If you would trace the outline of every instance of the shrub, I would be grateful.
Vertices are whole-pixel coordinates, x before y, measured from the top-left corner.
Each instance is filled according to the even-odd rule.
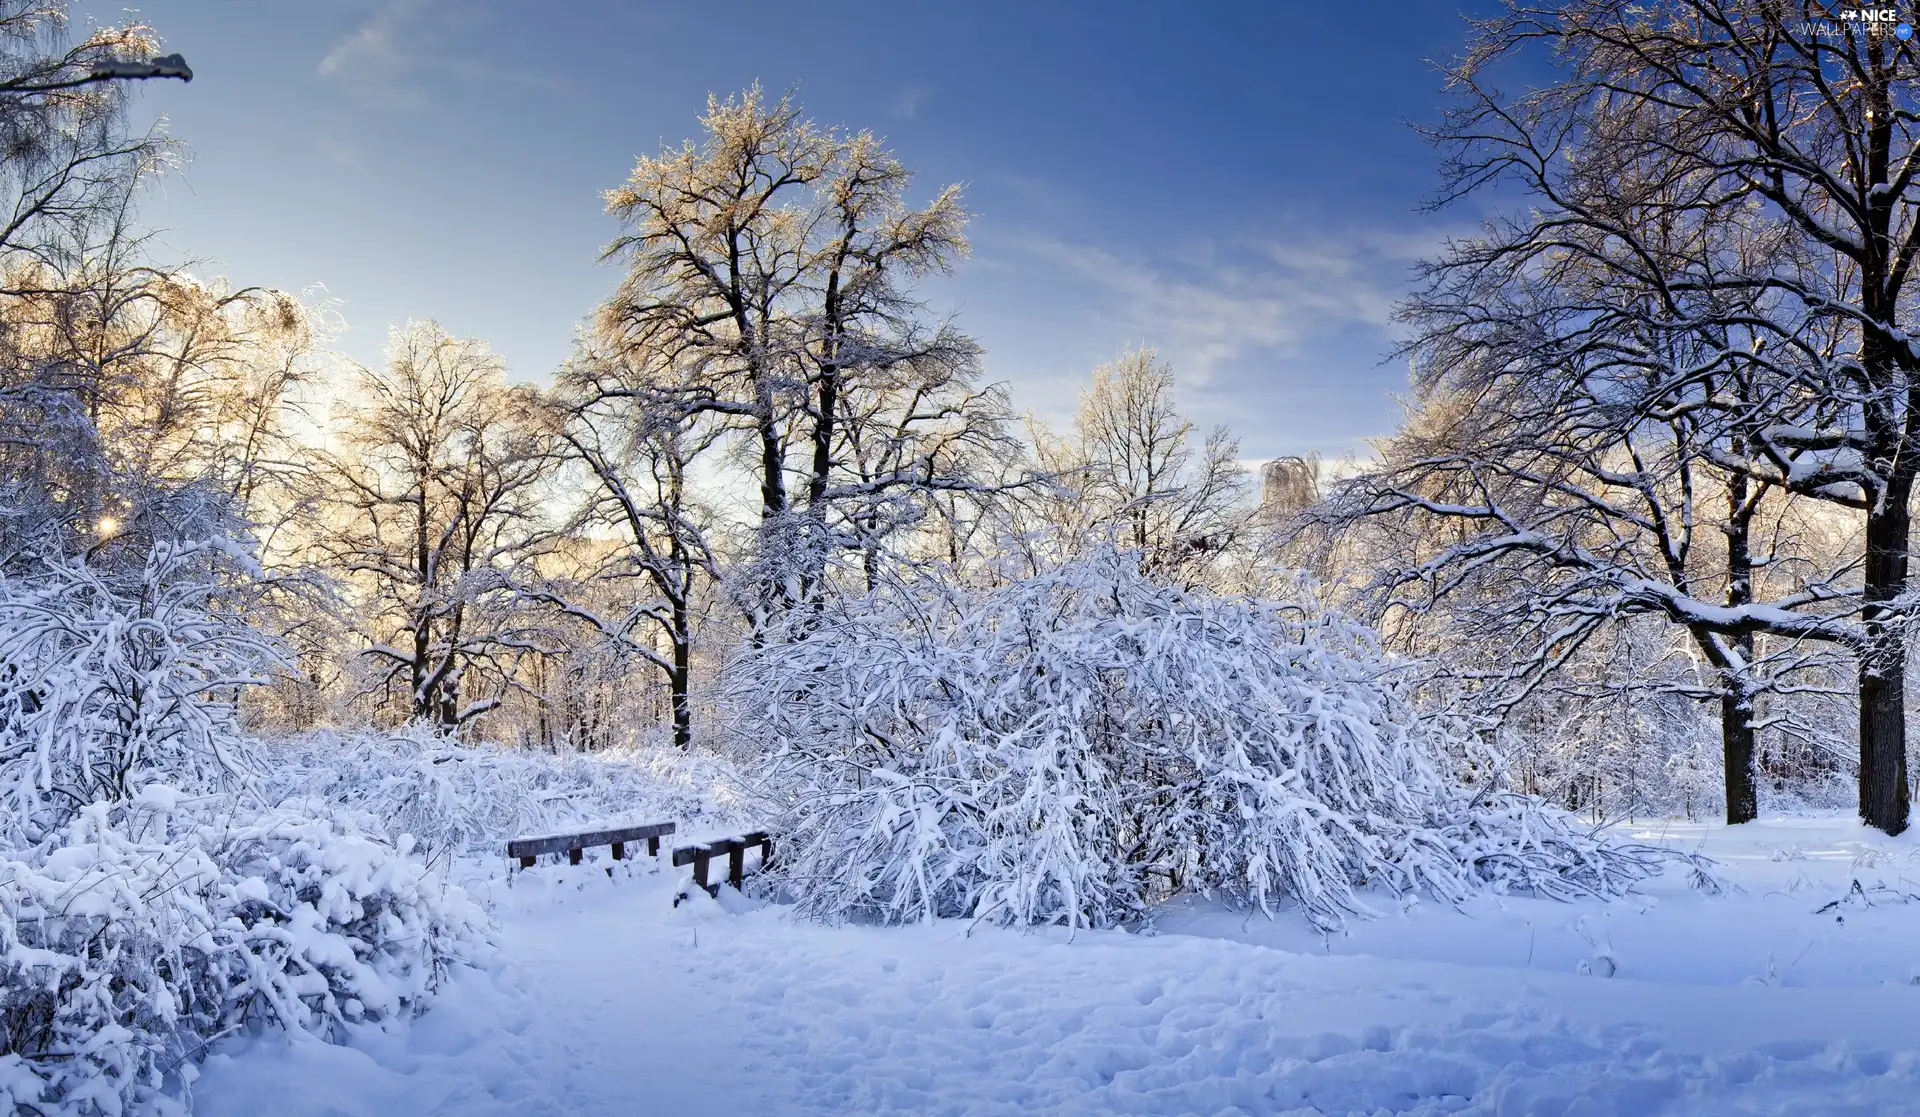
[[[458,889],[445,888],[405,840],[389,841],[362,816],[328,802],[268,793],[251,746],[233,725],[237,694],[277,661],[276,649],[241,618],[251,561],[231,543],[161,541],[95,566],[88,559],[52,560],[28,576],[0,577],[0,908],[0,1103],[17,1111],[92,1114],[178,1109],[204,1045],[239,1028],[272,1026],[335,1040],[353,1024],[403,1018],[418,1010],[452,966],[484,955],[487,921]]]
[[[0,840],[34,843],[88,804],[124,799],[156,773],[172,783],[202,791],[226,784],[235,772],[235,693],[258,680],[280,660],[275,645],[244,623],[232,589],[251,561],[231,543],[216,540],[196,543],[157,542],[125,572],[98,568],[78,559],[50,562],[32,577],[0,577],[0,789]]]
[[[1327,928],[1367,910],[1357,890],[1367,883],[1459,901],[1480,888],[1529,888],[1549,894],[1615,894],[1658,869],[1660,852],[1604,842],[1564,814],[1490,784],[1465,785],[1442,762],[1476,750],[1445,722],[1420,717],[1405,698],[1398,671],[1367,630],[1323,609],[1176,589],[1144,576],[1133,556],[1108,547],[1028,579],[979,593],[880,594],[798,616],[731,667],[729,689],[737,733],[770,749],[765,774],[781,815],[779,876],[806,915],[896,921],[965,915],[1016,924],[1112,925],[1146,919],[1156,901],[1183,890],[1216,891],[1264,911],[1291,900]]]
[[[452,966],[485,955],[486,919],[458,889],[446,889],[417,859],[303,803],[241,816],[220,813],[152,784],[132,803],[90,805],[44,842],[0,857],[0,1101],[17,1111],[83,1114],[178,1110],[196,1058],[211,1040],[244,1028],[272,1026],[338,1040],[349,1025],[406,1017],[419,1010]]]

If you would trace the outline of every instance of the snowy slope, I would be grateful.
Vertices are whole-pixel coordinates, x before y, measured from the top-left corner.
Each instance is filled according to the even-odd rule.
[[[1464,913],[1419,904],[1325,941],[1292,916],[1269,922],[1191,904],[1167,913],[1160,934],[1024,934],[947,924],[896,930],[795,925],[776,909],[729,915],[711,902],[671,908],[675,878],[666,873],[611,880],[594,868],[541,868],[492,893],[511,965],[503,974],[470,974],[407,1033],[366,1037],[356,1049],[262,1040],[232,1046],[210,1060],[196,1096],[200,1114],[509,1114],[1125,1113],[1606,1115],[1920,1112],[1920,902],[1904,902],[1896,891],[1920,892],[1920,847],[1875,836],[1846,819],[1770,821],[1738,832],[1698,824],[1643,830],[1722,859],[1735,892],[1715,899],[1662,880],[1644,898],[1578,907],[1516,897],[1476,904]]]

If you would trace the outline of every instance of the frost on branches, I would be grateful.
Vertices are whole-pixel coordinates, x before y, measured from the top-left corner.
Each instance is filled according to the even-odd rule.
[[[232,723],[238,693],[276,659],[272,645],[240,620],[239,604],[250,570],[244,553],[227,544],[155,542],[144,553],[50,562],[31,575],[0,578],[0,936],[0,1107],[16,1112],[90,1114],[178,1111],[206,1045],[236,1030],[267,1026],[334,1039],[351,1025],[403,1018],[418,1010],[450,968],[485,952],[487,921],[459,890],[446,888],[409,846],[377,836],[378,822],[324,801],[278,795],[249,773],[257,764]]]
[[[127,798],[156,773],[185,786],[208,789],[222,784],[236,762],[224,742],[234,739],[235,694],[278,662],[274,647],[241,620],[227,594],[251,564],[248,556],[230,543],[156,541],[134,569],[117,571],[77,559],[50,562],[30,576],[0,577],[0,785],[0,832],[13,841],[35,841],[86,804]]]
[[[1145,921],[1156,902],[1181,891],[1212,891],[1267,912],[1292,901],[1323,928],[1369,912],[1358,890],[1370,885],[1458,902],[1480,889],[1526,889],[1557,897],[1617,895],[1661,868],[1663,852],[1606,841],[1558,810],[1494,785],[1462,783],[1447,759],[1478,751],[1466,735],[1416,713],[1370,631],[1314,606],[1258,601],[1166,587],[1141,574],[1135,555],[1106,547],[1028,579],[973,595],[946,593],[931,601],[887,593],[844,604],[836,614],[796,613],[772,641],[735,664],[729,690],[742,738],[770,745],[769,784],[781,802],[781,878],[802,911],[816,918],[903,921],[969,916],[998,923],[1102,926]]]
[[[178,1110],[196,1058],[218,1037],[263,1025],[339,1040],[349,1025],[406,1017],[420,1008],[451,967],[485,952],[486,921],[458,889],[444,889],[419,860],[301,805],[235,816],[151,783],[133,803],[88,806],[48,841],[0,857],[7,884],[0,896],[0,1104],[15,1112],[87,1114]]]

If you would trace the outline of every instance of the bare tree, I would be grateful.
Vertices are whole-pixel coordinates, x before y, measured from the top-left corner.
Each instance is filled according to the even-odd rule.
[[[1579,208],[1554,211],[1458,244],[1429,270],[1429,287],[1405,307],[1424,412],[1388,449],[1381,467],[1347,484],[1320,514],[1340,523],[1391,513],[1429,527],[1409,534],[1410,551],[1388,562],[1376,590],[1415,614],[1443,606],[1464,627],[1465,645],[1493,653],[1483,684],[1496,714],[1515,708],[1537,686],[1563,676],[1589,641],[1615,633],[1623,617],[1658,615],[1687,633],[1716,675],[1710,694],[1720,702],[1729,822],[1748,821],[1758,810],[1753,781],[1758,698],[1825,664],[1825,656],[1791,645],[1762,648],[1764,635],[1858,646],[1866,636],[1850,617],[1857,565],[1845,556],[1816,556],[1798,545],[1788,489],[1724,465],[1748,445],[1754,416],[1772,404],[1773,376],[1755,360],[1752,299],[1673,278],[1710,276],[1753,253],[1738,217],[1708,206],[1662,213],[1650,221],[1647,211],[1672,194],[1602,157],[1582,161],[1605,172],[1583,183],[1578,169],[1555,180]],[[1445,664],[1457,675],[1480,659],[1470,653]]]
[[[564,375],[561,396],[567,417],[559,435],[567,455],[587,471],[589,495],[575,517],[571,533],[599,556],[572,588],[546,583],[538,595],[589,626],[616,649],[656,667],[667,685],[674,743],[682,749],[692,746],[695,629],[702,592],[719,579],[718,557],[709,536],[714,515],[700,506],[692,490],[690,472],[721,434],[666,402],[650,407],[643,402],[643,380],[619,371],[620,359],[583,355]],[[593,598],[614,598],[615,609],[597,608]],[[615,540],[604,548],[594,545],[599,533]]]
[[[127,84],[117,78],[137,75],[124,65],[152,59],[158,45],[150,28],[136,22],[98,27],[77,44],[68,41],[66,0],[5,0],[0,3],[0,256],[30,255],[43,246],[63,241],[111,213],[130,180],[152,169],[167,153],[167,144],[154,134],[130,134],[125,119]]]
[[[932,356],[863,369],[848,379],[823,483],[811,485],[805,515],[812,529],[832,549],[857,555],[863,588],[874,589],[884,565],[926,557],[951,558],[941,546],[929,546],[932,536],[951,542],[955,517],[973,515],[1034,484],[1036,475],[1024,465],[1023,449],[1011,432],[1012,415],[1007,393],[1000,385],[976,386],[970,360],[960,365]],[[817,566],[809,578],[822,578],[827,571]]]
[[[196,480],[220,492],[243,512],[251,508],[288,453],[285,425],[294,391],[316,365],[316,313],[325,313],[284,292],[202,280],[183,270],[152,265],[143,259],[144,237],[116,223],[97,244],[90,241],[13,268],[0,298],[0,318],[10,330],[16,351],[38,370],[37,383],[69,396],[99,441],[102,468],[116,475],[162,484]],[[112,512],[105,507],[84,509],[91,519]]]
[[[1073,433],[1066,439],[1035,428],[1040,466],[1056,479],[1060,492],[1042,507],[1049,522],[1071,526],[1071,532],[1112,535],[1118,543],[1141,552],[1148,571],[1199,580],[1212,561],[1241,540],[1253,514],[1250,479],[1238,463],[1239,443],[1221,426],[1199,441],[1194,423],[1176,409],[1173,372],[1151,349],[1140,349],[1094,371],[1090,387],[1082,393]]]
[[[1318,501],[1322,496],[1321,461],[1317,452],[1304,455],[1288,455],[1267,461],[1261,468],[1260,510],[1262,520],[1273,524],[1292,516]]]
[[[454,730],[497,706],[524,658],[555,647],[534,616],[518,608],[517,585],[532,580],[529,566],[550,529],[543,515],[540,483],[547,473],[549,425],[533,391],[504,384],[499,359],[479,340],[453,338],[433,322],[415,322],[393,332],[384,369],[357,371],[335,450],[320,454],[313,477],[320,514],[314,544],[318,555],[345,573],[357,590],[361,654],[372,665],[371,687],[400,718]]]
[[[0,534],[1,561],[15,563],[94,544],[113,465],[96,429],[93,402],[105,389],[83,357],[93,347],[49,327],[45,311],[62,294],[82,302],[106,272],[133,286],[150,277],[128,224],[133,194],[144,178],[163,164],[170,148],[157,134],[130,132],[126,120],[126,77],[153,76],[154,36],[140,23],[98,27],[76,44],[68,38],[66,2],[0,1],[0,486],[5,525]],[[88,308],[74,308],[77,321],[99,317]]]
[[[946,324],[926,324],[912,281],[946,269],[966,250],[958,189],[949,186],[922,209],[905,204],[912,175],[867,132],[849,136],[813,125],[789,98],[771,103],[756,86],[736,98],[709,100],[702,142],[639,160],[625,186],[608,194],[608,207],[631,228],[607,253],[628,263],[627,277],[600,315],[606,345],[649,373],[636,402],[653,409],[669,408],[746,441],[749,473],[758,481],[759,556],[753,571],[758,616],[813,593],[833,550],[869,550],[880,523],[901,517],[874,514],[875,501],[978,484],[977,477],[947,472],[965,456],[931,448],[992,440],[1003,409],[995,392],[973,387],[976,346]],[[950,433],[956,419],[972,425],[958,438]]]
[[[1503,181],[1532,193],[1534,210],[1453,251],[1440,266],[1467,309],[1504,278],[1525,299],[1552,282],[1587,301],[1549,297],[1550,325],[1513,319],[1510,338],[1527,329],[1585,339],[1575,352],[1582,372],[1552,377],[1534,393],[1491,402],[1464,390],[1461,405],[1496,422],[1516,419],[1512,407],[1562,407],[1555,393],[1580,388],[1582,409],[1614,433],[1614,461],[1583,436],[1587,480],[1644,494],[1634,539],[1654,538],[1668,573],[1622,588],[1621,608],[1645,600],[1716,647],[1725,671],[1737,674],[1753,632],[1843,639],[1859,650],[1861,814],[1892,833],[1906,827],[1903,617],[1920,388],[1905,332],[1912,258],[1920,248],[1912,48],[1862,23],[1835,21],[1823,5],[1752,0],[1680,0],[1648,6],[1615,0],[1582,0],[1543,8],[1516,2],[1505,15],[1479,23],[1468,55],[1449,74],[1463,101],[1436,135],[1450,150],[1448,199]],[[1768,603],[1752,598],[1754,577],[1770,556],[1744,533],[1768,491],[1853,508],[1864,516],[1865,540],[1857,629],[1823,615],[1845,592],[1845,570],[1827,569]],[[1693,511],[1652,481],[1663,474],[1674,494],[1703,479],[1727,510],[1712,521],[1726,536],[1720,613],[1694,609],[1700,584],[1674,522],[1651,520],[1654,510]],[[1538,45],[1555,51],[1563,77],[1546,87],[1512,98],[1493,88],[1489,75],[1507,59]],[[1640,380],[1625,402],[1582,387],[1572,377],[1632,366]],[[1644,466],[1622,438],[1644,439],[1657,426],[1670,447]],[[1460,499],[1467,518],[1514,508],[1511,498]],[[1535,487],[1550,492],[1560,478],[1543,463]],[[1578,554],[1565,535],[1541,554]],[[1599,517],[1608,524],[1632,523],[1613,505]],[[1462,483],[1488,487],[1462,462]],[[1579,495],[1560,496],[1578,517]],[[1452,508],[1431,491],[1419,499]]]

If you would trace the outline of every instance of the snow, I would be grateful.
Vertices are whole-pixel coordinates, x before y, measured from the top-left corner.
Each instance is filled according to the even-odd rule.
[[[1848,817],[1771,819],[1742,828],[1674,823],[1626,828],[1632,836],[1716,857],[1731,888],[1719,898],[1690,889],[1678,870],[1615,902],[1479,897],[1456,910],[1429,900],[1324,937],[1292,908],[1269,920],[1193,900],[1162,911],[1157,935],[1053,928],[1023,933],[950,920],[905,927],[819,926],[731,893],[672,907],[681,876],[654,864],[544,866],[508,879],[501,866],[468,864],[473,889],[501,919],[502,964],[455,979],[434,1008],[407,1028],[362,1027],[349,1047],[271,1036],[230,1042],[208,1061],[194,1097],[198,1114],[312,1114],[1099,1113],[1619,1115],[1911,1112],[1920,1091],[1920,902],[1920,845],[1866,831]]]
[[[777,813],[782,875],[802,914],[827,922],[973,916],[999,924],[1110,927],[1134,923],[1159,900],[1187,890],[1223,894],[1265,911],[1290,899],[1329,929],[1370,911],[1354,890],[1368,881],[1457,900],[1481,891],[1540,890],[1568,896],[1617,896],[1673,858],[1672,851],[1592,839],[1585,827],[1539,801],[1462,777],[1502,766],[1479,736],[1449,718],[1422,715],[1414,705],[1408,665],[1383,652],[1373,631],[1299,593],[1297,601],[1259,600],[1168,586],[1148,574],[1138,554],[1102,545],[1035,574],[984,589],[902,596],[891,587],[790,617],[728,667],[734,734],[765,749],[757,770]]]

